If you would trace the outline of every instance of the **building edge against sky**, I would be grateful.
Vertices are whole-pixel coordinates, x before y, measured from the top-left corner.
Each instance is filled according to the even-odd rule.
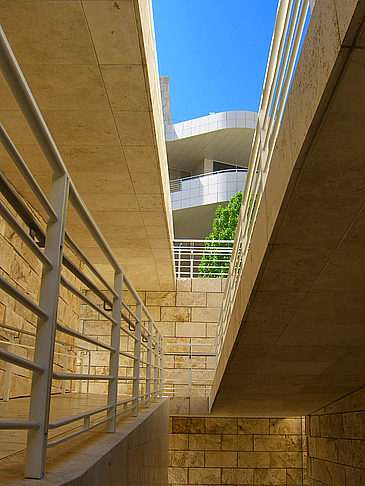
[[[252,242],[246,261],[233,267],[239,287],[224,297],[232,311],[216,373],[214,356],[203,350],[205,371],[214,375],[216,401],[208,418],[193,396],[178,396],[172,413],[199,417],[176,417],[172,422],[170,484],[234,484],[314,486],[357,486],[365,484],[364,421],[364,313],[364,194],[363,177],[362,102],[357,96],[364,81],[364,3],[355,1],[317,0],[289,100],[273,151],[273,163],[265,174],[265,164],[257,171],[265,182],[251,229]],[[107,383],[108,393],[89,394],[86,410],[102,405],[105,423],[115,420],[117,390],[128,396],[134,412],[161,394],[163,364],[169,370],[171,355],[160,356],[162,341],[152,329],[154,320],[171,339],[173,356],[173,388],[187,371],[181,343],[189,348],[188,358],[206,342],[211,348],[221,307],[223,279],[178,280],[175,292],[162,277],[151,291],[150,254],[158,265],[171,267],[169,232],[161,201],[166,192],[159,182],[159,171],[167,172],[166,160],[156,160],[152,107],[161,112],[157,75],[150,90],[144,91],[148,77],[157,72],[152,29],[141,26],[137,13],[144,8],[151,27],[150,3],[143,0],[107,2],[5,2],[1,14],[17,55],[74,180],[87,199],[90,212],[97,215],[112,247],[134,259],[139,297],[129,283],[123,294],[123,324],[127,340],[121,340],[122,359],[116,363],[116,329],[120,323],[120,271],[116,271],[117,292],[103,283],[97,294],[98,306],[80,257],[66,242],[60,305],[50,322],[68,333],[66,343],[57,342],[54,362],[50,361],[53,401],[65,400],[60,419],[80,411],[68,405],[97,377]],[[91,485],[167,484],[167,404],[159,401],[136,418],[128,418],[123,429],[99,442],[100,435],[87,435],[84,443],[75,438],[63,448],[66,455],[90,446],[89,453],[77,454],[72,468],[59,469],[49,482],[74,486],[85,480]],[[11,224],[0,225],[2,284],[0,315],[4,369],[0,383],[5,384],[9,368],[14,376],[13,396],[29,394],[32,377],[43,374],[38,352],[33,356],[33,338],[49,317],[19,294],[37,302],[42,266],[28,250],[30,246],[47,266],[42,247],[29,238],[26,221],[23,232],[5,211]],[[2,119],[44,190],[48,190],[42,156],[35,148],[19,112],[11,97],[2,98]],[[26,397],[2,401],[0,427],[14,430],[1,432],[0,441],[8,447],[16,433],[23,441],[26,428],[31,436],[48,423],[27,418]],[[46,221],[39,217],[3,150],[2,166],[25,200],[28,223],[38,221],[36,234],[42,236]],[[183,128],[180,138],[169,142],[177,144],[233,129],[217,127],[228,123],[214,113],[200,134],[193,135],[193,123]],[[65,360],[66,350],[79,345],[84,333],[88,334],[86,353],[93,354],[88,370],[74,350]],[[92,260],[99,258],[84,232],[71,227]],[[23,470],[21,451],[10,463],[17,485]],[[49,468],[57,467],[62,444],[48,450]],[[87,175],[90,163],[98,193],[88,194],[90,185]],[[311,414],[306,421],[283,419],[288,413]],[[158,356],[157,375],[151,374],[151,355]],[[115,155],[113,142],[123,146],[124,158]],[[80,417],[86,431],[91,424],[89,414]],[[89,36],[95,41],[99,61],[95,60]],[[282,1],[278,10],[284,20],[287,2]],[[105,102],[106,94],[113,100],[112,115]],[[90,100],[99,106],[90,117]],[[120,214],[123,207],[123,224],[113,224]],[[33,43],[23,43],[30,28]],[[237,248],[244,248],[242,230]],[[214,155],[202,162],[203,166],[215,160]],[[0,479],[8,466],[3,460]],[[52,421],[49,438],[55,440]],[[119,134],[124,133],[124,144],[120,144]],[[3,283],[7,279],[17,290]],[[29,18],[37,21],[35,30]],[[119,121],[113,129],[112,118]]]
[[[234,111],[210,114],[196,119],[173,124],[171,118],[168,77],[160,77],[161,93],[170,181],[170,187],[175,234],[175,238],[202,239],[209,235],[211,231],[215,211],[219,204],[225,206],[233,195],[244,189],[246,174],[252,143],[253,136],[257,121],[257,114],[253,112],[241,111]]]

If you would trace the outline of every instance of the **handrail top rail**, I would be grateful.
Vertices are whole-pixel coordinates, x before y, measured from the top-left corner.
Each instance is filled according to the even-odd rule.
[[[174,179],[170,180],[170,183],[188,180],[199,178],[216,174],[232,172],[234,173],[241,172],[248,172],[248,168],[240,167],[241,168],[231,169],[225,169],[218,171],[214,171],[195,175],[182,178]]]
[[[233,244],[235,240],[212,240],[194,239],[174,239],[173,242],[182,243],[191,243],[189,242],[198,243],[231,243]]]

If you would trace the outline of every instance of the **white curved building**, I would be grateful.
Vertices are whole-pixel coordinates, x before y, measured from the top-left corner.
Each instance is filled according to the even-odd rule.
[[[204,238],[211,232],[213,219],[217,206],[227,204],[231,197],[239,191],[243,191],[246,178],[246,170],[249,159],[254,131],[257,121],[257,113],[247,111],[231,111],[219,113],[213,113],[203,117],[178,123],[172,124],[170,112],[169,87],[168,78],[164,76],[161,80],[162,99],[165,127],[165,133],[169,168],[171,197],[175,234],[175,238]]]

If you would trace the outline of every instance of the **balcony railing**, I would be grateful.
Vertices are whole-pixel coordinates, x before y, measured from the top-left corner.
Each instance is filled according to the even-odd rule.
[[[180,342],[173,338],[171,344],[168,337],[166,338],[165,359],[165,377],[164,392],[167,396],[174,397],[208,397],[212,385],[215,369],[215,355],[213,338],[211,343],[206,342],[192,343]],[[208,337],[203,340],[208,341]],[[175,377],[177,372],[178,378]]]
[[[24,331],[3,327],[1,335],[10,334],[0,348],[0,359],[4,361],[8,382],[11,378],[11,365],[24,370],[31,383],[29,418],[25,420],[0,420],[0,429],[27,430],[25,473],[26,478],[43,478],[45,470],[46,449],[103,424],[107,425],[108,432],[116,432],[116,417],[129,411],[136,416],[141,405],[146,406],[163,392],[163,353],[164,341],[147,309],[118,262],[77,191],[21,71],[2,29],[0,27],[0,69],[5,80],[48,163],[52,177],[50,197],[46,196],[2,125],[0,123],[0,139],[11,160],[19,171],[32,194],[38,200],[47,225],[41,225],[1,171],[0,186],[3,198],[0,202],[0,215],[43,266],[35,294],[39,291],[39,299],[33,299],[8,279],[0,275],[0,287],[16,305],[28,310],[34,323],[34,345],[14,341],[12,331],[24,335]],[[107,384],[106,404],[102,407],[50,422],[51,389],[53,385],[65,390],[59,383],[100,381]],[[67,293],[99,315],[108,324],[108,334],[105,339],[99,340],[62,322],[58,313],[61,292]],[[58,360],[56,333],[103,350],[106,354],[107,371],[103,374],[85,372],[83,364],[76,361],[65,363],[65,352]],[[105,257],[113,273],[114,285],[95,267],[66,230],[67,205],[77,214],[87,233]],[[62,437],[48,441],[48,431],[59,430]],[[83,266],[77,265],[68,257],[64,247],[72,252]],[[133,304],[127,305],[122,293],[127,292]],[[76,425],[72,431],[61,428],[70,424]],[[82,346],[76,344],[71,348],[82,350]],[[127,367],[132,372],[123,374]],[[130,388],[122,388],[126,382]]]
[[[178,239],[174,241],[174,253],[176,274],[177,278],[226,278],[229,270],[229,264],[231,257],[234,240],[196,240]]]
[[[249,163],[247,177],[231,260],[224,295],[217,331],[216,347],[217,359],[219,361],[236,298],[237,292],[241,279],[256,219],[257,214],[265,187],[267,177],[288,94],[298,58],[306,22],[309,14],[309,0],[280,0],[278,8],[259,112]],[[315,2],[311,0],[311,10]]]
[[[218,171],[170,181],[170,187],[172,206],[173,210],[183,209],[191,207],[228,201],[238,192],[244,190],[247,174],[247,169],[233,169],[229,170]]]

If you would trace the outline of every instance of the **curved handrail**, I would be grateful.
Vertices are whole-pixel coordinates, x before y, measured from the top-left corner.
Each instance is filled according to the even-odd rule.
[[[175,182],[182,181],[190,180],[207,176],[223,173],[234,172],[234,173],[241,172],[248,172],[248,168],[238,168],[236,169],[231,169],[216,171],[214,171],[206,173],[199,174],[183,178],[170,180],[170,184]]]

